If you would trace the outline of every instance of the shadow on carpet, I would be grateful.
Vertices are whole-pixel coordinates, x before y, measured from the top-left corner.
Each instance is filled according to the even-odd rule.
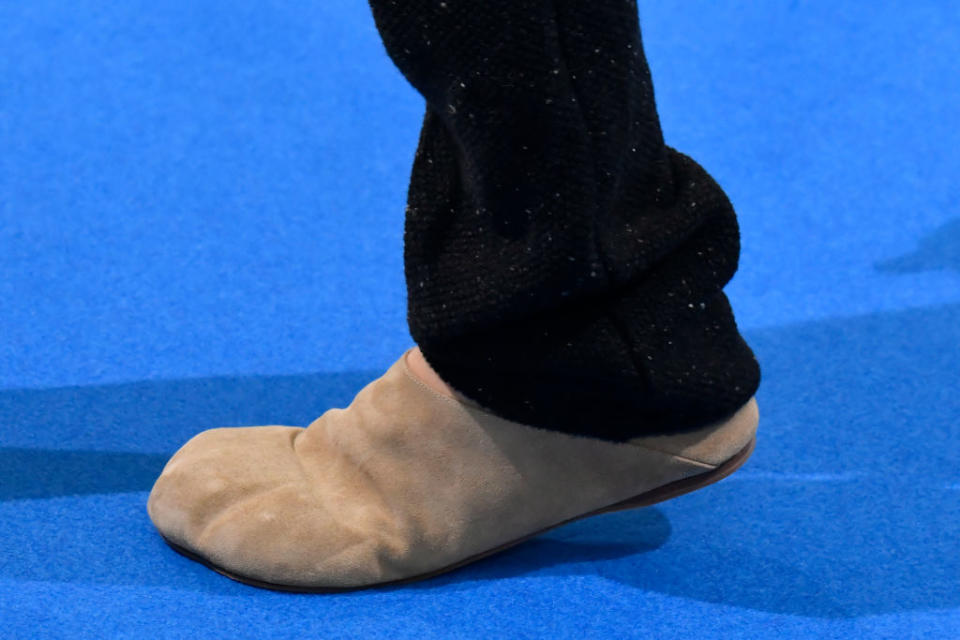
[[[960,217],[944,224],[925,237],[921,239],[916,250],[908,254],[878,263],[874,266],[881,272],[904,273],[911,273],[929,271],[950,270],[960,272]]]

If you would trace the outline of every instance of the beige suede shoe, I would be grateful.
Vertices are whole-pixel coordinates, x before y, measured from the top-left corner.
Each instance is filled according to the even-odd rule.
[[[161,534],[174,549],[231,578],[259,587],[292,591],[332,592],[417,580],[457,568],[573,520],[611,511],[650,505],[716,482],[739,468],[753,451],[759,411],[753,398],[727,421],[680,435],[645,437],[619,443],[543,430],[505,420],[430,389],[408,370],[405,353],[383,376],[367,385],[346,409],[330,409],[307,428],[276,426],[211,429],[192,438],[170,459],[149,496],[148,513]]]

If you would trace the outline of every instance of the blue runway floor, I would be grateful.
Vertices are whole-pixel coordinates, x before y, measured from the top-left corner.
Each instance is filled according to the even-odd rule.
[[[567,526],[458,571],[406,587],[331,596],[282,595],[236,584],[170,551],[157,536],[145,513],[146,494],[167,457],[191,435],[210,426],[268,423],[306,424],[331,406],[341,406],[408,347],[402,262],[403,200],[424,105],[384,54],[365,2],[36,1],[0,4],[0,635],[4,638],[656,638],[960,638],[960,71],[960,8],[938,1],[641,2],[641,18],[667,141],[701,162],[727,190],[739,213],[743,248],[740,271],[728,288],[739,322],[763,366],[757,451],[744,468],[720,484],[654,507],[599,516]]]

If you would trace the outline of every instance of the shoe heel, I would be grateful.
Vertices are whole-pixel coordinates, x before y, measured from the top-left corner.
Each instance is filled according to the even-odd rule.
[[[722,480],[744,465],[754,451],[756,440],[754,436],[739,452],[715,468],[706,472],[678,480],[614,504],[597,511],[596,514],[645,507],[686,494]]]

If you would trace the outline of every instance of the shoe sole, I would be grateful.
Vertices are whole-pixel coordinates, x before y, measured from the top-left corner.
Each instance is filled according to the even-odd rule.
[[[165,538],[165,542],[178,553],[207,567],[228,578],[251,586],[276,591],[296,593],[342,593],[374,588],[405,584],[427,579],[459,568],[500,552],[546,532],[581,519],[606,513],[649,506],[699,489],[724,479],[742,466],[751,455],[755,447],[755,437],[739,452],[711,471],[675,481],[625,500],[582,514],[480,553],[436,570],[410,577],[368,585],[347,587],[311,587],[271,583],[244,576],[220,567],[201,556]]]

